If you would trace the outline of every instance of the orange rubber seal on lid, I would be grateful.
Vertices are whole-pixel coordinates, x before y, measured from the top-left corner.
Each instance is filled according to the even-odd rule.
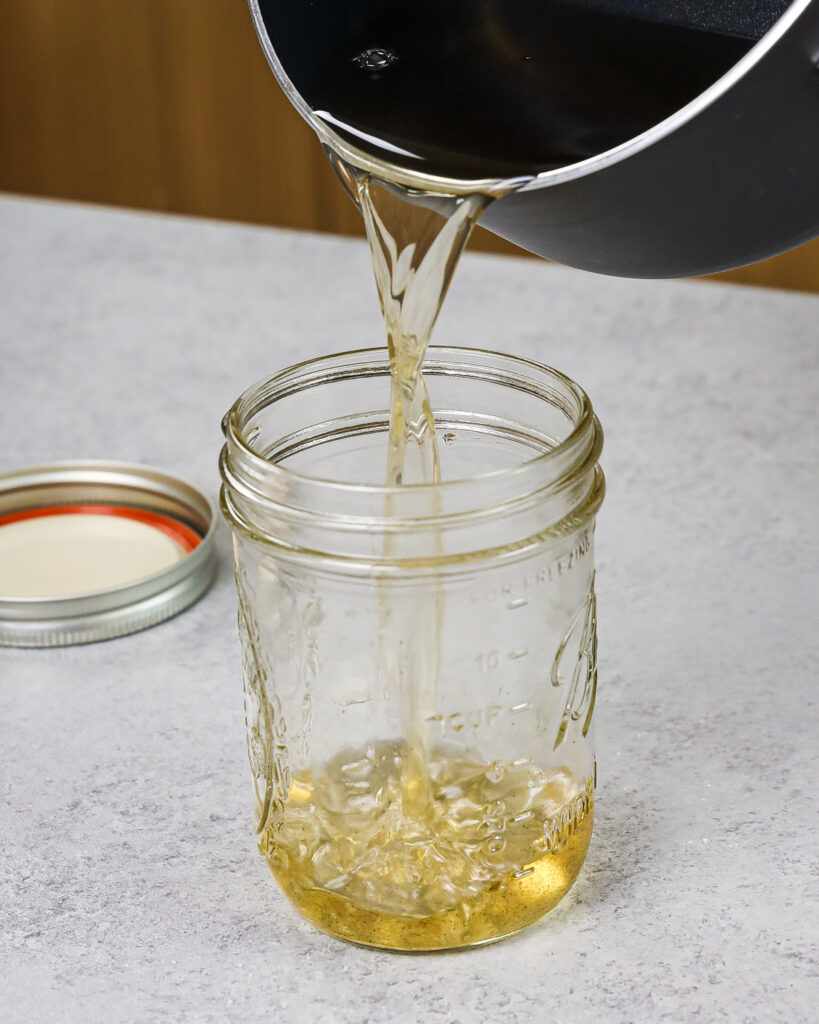
[[[201,542],[202,538],[197,532],[178,520],[149,510],[125,506],[80,504],[70,505],[50,506],[28,509],[0,516],[0,528],[15,522],[30,519],[71,514],[82,515],[92,514],[99,515],[109,515],[134,520],[150,526],[162,532],[178,543],[187,554],[193,551]]]

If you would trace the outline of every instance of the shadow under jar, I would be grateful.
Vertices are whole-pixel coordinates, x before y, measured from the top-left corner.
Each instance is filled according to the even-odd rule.
[[[603,435],[585,392],[559,372],[527,360],[471,349],[432,348],[423,366],[437,431],[442,484],[383,487],[387,459],[389,366],[383,349],[348,353],[301,363],[247,390],[224,418],[222,510],[233,530],[249,756],[254,782],[259,846],[281,888],[303,916],[331,935],[368,945],[405,951],[457,948],[493,941],[527,927],[556,905],[577,878],[592,832],[595,765],[590,732],[597,680],[593,532],[605,485],[598,459]]]

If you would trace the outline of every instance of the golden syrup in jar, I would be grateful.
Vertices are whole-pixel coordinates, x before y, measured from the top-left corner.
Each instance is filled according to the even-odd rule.
[[[592,832],[593,812],[592,780],[582,787],[565,771],[544,774],[531,764],[510,770],[499,762],[488,766],[461,754],[434,749],[428,753],[423,777],[415,779],[425,797],[419,800],[408,780],[407,762],[417,764],[414,752],[402,743],[379,743],[362,752],[341,754],[313,775],[294,778],[282,815],[261,835],[260,848],[284,893],[303,916],[328,934],[361,944],[406,951],[465,947],[499,939],[527,927],[553,908],[573,884],[585,859]]]

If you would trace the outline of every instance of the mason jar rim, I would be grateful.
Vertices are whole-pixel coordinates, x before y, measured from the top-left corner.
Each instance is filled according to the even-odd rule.
[[[220,456],[222,512],[237,533],[273,546],[288,557],[360,574],[406,574],[448,567],[457,572],[468,562],[523,558],[526,552],[576,533],[594,518],[606,489],[598,460],[603,445],[602,430],[584,390],[563,374],[532,360],[471,348],[431,348],[423,367],[427,382],[446,377],[521,391],[559,411],[568,420],[566,437],[562,428],[553,435],[528,416],[511,422],[529,442],[549,449],[509,468],[428,485],[388,486],[346,482],[305,475],[268,460],[293,454],[303,443],[316,443],[306,428],[291,434],[278,425],[261,454],[251,446],[263,428],[253,419],[277,401],[319,386],[359,382],[368,378],[385,378],[384,406],[388,406],[389,362],[385,348],[359,350],[303,361],[255,384],[241,395],[222,421],[226,440]],[[377,409],[358,409],[333,420],[311,419],[312,427],[324,428],[320,439],[329,441],[359,432],[387,432],[388,412],[379,405]],[[457,426],[468,422],[492,433],[501,421],[490,403],[486,411],[473,407],[436,410],[436,423]],[[393,538],[375,550],[369,540],[374,536]]]
[[[237,448],[259,472],[267,475],[270,480],[289,479],[329,494],[357,493],[383,499],[431,489],[450,493],[476,483],[505,480],[511,482],[537,467],[546,467],[554,464],[578,448],[578,444],[592,432],[602,433],[585,390],[561,371],[532,359],[486,349],[463,346],[429,346],[422,369],[425,378],[447,370],[446,359],[468,356],[503,361],[511,369],[515,367],[546,375],[563,385],[577,402],[578,414],[570,433],[553,447],[511,467],[480,474],[432,483],[389,486],[385,484],[351,483],[305,474],[266,459],[253,450],[243,434],[241,419],[247,420],[254,412],[297,391],[338,380],[372,374],[372,368],[351,361],[366,359],[377,366],[375,374],[389,376],[389,362],[386,348],[353,349],[312,358],[287,366],[272,376],[259,379],[238,397],[223,418],[222,429],[226,440]],[[550,397],[545,389],[529,388],[530,393]],[[485,380],[495,375],[500,383],[502,377],[487,370],[481,373]]]

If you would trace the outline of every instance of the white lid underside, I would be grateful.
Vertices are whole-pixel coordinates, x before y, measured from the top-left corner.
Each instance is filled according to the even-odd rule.
[[[132,583],[168,568],[185,557],[186,551],[174,539],[153,526],[127,518],[89,513],[79,513],[37,517],[10,523],[0,527],[0,599],[41,598],[58,598],[80,596]]]

